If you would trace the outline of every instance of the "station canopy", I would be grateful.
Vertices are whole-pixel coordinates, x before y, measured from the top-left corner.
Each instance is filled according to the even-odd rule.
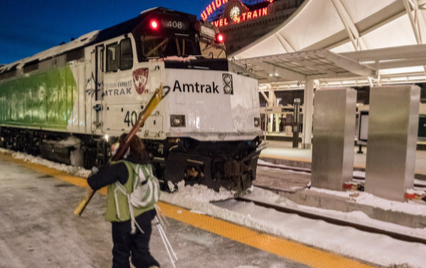
[[[362,81],[371,85],[374,81],[378,83],[419,82],[425,82],[426,48],[426,0],[306,0],[294,14],[278,27],[258,40],[229,56],[237,62],[243,65],[257,77],[260,83],[291,81],[304,81],[312,79],[319,79],[323,81],[343,80]]]

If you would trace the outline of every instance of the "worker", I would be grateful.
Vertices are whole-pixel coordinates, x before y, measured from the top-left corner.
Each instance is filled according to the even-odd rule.
[[[137,176],[152,172],[152,167],[149,163],[149,157],[141,140],[136,135],[131,138],[129,144],[129,148],[121,160],[114,162],[98,171],[92,172],[88,179],[89,186],[95,191],[107,185],[107,197],[106,220],[112,223],[113,256],[113,268],[130,268],[130,257],[133,265],[137,268],[158,268],[161,266],[150,253],[149,248],[149,243],[152,230],[151,222],[156,215],[156,211],[154,207],[156,200],[150,202],[144,207],[131,207],[128,197],[135,191],[134,183],[139,177]],[[117,151],[119,144],[122,144],[128,134],[122,134],[119,139],[119,143],[116,143],[112,148],[113,156]]]

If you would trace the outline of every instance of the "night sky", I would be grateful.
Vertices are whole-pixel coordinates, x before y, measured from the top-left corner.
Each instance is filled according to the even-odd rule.
[[[7,64],[32,55],[75,38],[95,30],[100,30],[135,17],[142,11],[154,7],[164,7],[193,14],[200,18],[200,14],[211,1],[207,0],[155,0],[151,1],[139,0],[102,1],[98,0],[1,0],[0,5],[0,64]]]

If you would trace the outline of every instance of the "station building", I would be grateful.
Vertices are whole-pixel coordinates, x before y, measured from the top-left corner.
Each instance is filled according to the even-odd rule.
[[[220,31],[226,35],[225,44],[226,44],[228,53],[232,53],[248,45],[274,29],[290,17],[304,1],[302,0],[251,0],[247,1],[233,0],[217,0],[208,5],[205,10],[202,11],[201,16],[202,19],[210,22],[220,29]]]

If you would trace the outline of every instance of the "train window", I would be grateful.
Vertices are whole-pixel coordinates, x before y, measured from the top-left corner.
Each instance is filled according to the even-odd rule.
[[[3,72],[0,76],[0,80],[2,80],[14,77],[17,73],[17,71],[15,70],[11,70]]]
[[[69,62],[74,60],[78,60],[84,57],[84,48],[78,48],[80,49],[75,49],[67,52],[66,55],[66,61]]]
[[[14,77],[17,73],[17,66],[20,64],[15,64],[15,65],[9,68],[8,70],[4,69],[1,72],[0,76],[0,80],[2,80]]]
[[[130,38],[129,38],[122,40],[120,44],[120,50],[121,54],[120,59],[120,69],[123,70],[127,70],[132,68],[133,66],[133,56],[131,42]]]
[[[118,70],[118,65],[119,61],[118,56],[118,44],[116,43],[114,44],[108,45],[106,48],[106,71],[109,72],[114,72]]]
[[[39,64],[38,60],[30,62],[29,62],[24,65],[23,70],[24,73],[28,73],[33,71],[38,70],[38,64]]]

